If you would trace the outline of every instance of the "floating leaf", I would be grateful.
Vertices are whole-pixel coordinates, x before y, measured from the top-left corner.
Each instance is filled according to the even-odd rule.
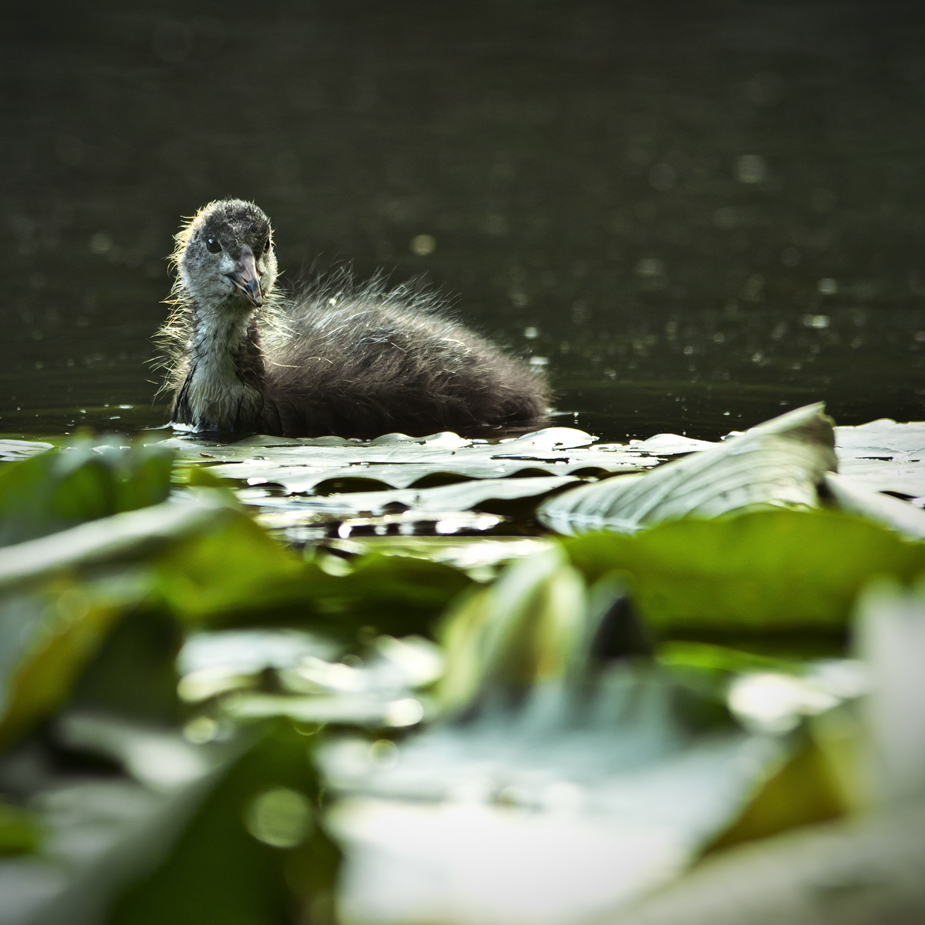
[[[904,589],[894,581],[882,578],[866,587],[857,604],[858,649],[871,666],[873,677],[866,718],[870,734],[870,752],[867,769],[873,776],[873,798],[878,804],[925,799],[925,682],[921,668],[925,654],[925,575],[910,589]]]
[[[156,867],[122,896],[107,920],[112,925],[156,925],[168,921],[184,925],[198,925],[209,921],[238,922],[284,921],[294,914],[302,918],[320,901],[329,905],[340,858],[339,851],[328,838],[319,812],[318,787],[308,752],[308,741],[288,724],[277,723],[269,727],[199,803],[191,820],[160,858]]]
[[[921,920],[925,907],[920,866],[925,858],[925,806],[918,804],[880,814],[868,813],[863,816],[822,825],[809,826],[762,841],[741,846],[708,857],[685,876],[641,902],[631,910],[613,907],[594,916],[597,925],[739,925],[746,921],[779,924],[812,923],[816,925],[840,925],[844,923],[911,922]]]
[[[723,444],[661,467],[643,476],[623,477],[573,489],[546,502],[539,510],[540,520],[559,533],[571,534],[603,529],[629,532],[664,521],[686,517],[714,517],[733,511],[767,505],[813,507],[818,504],[817,487],[826,472],[836,467],[831,421],[823,415],[821,403],[794,411],[726,440]]]
[[[564,558],[554,551],[515,564],[495,587],[476,594],[447,618],[448,673],[442,687],[442,703],[465,718],[435,726],[397,745],[348,740],[333,744],[321,757],[328,786],[343,797],[333,808],[332,826],[348,847],[341,908],[354,921],[569,922],[608,902],[627,902],[679,873],[734,819],[785,757],[785,743],[713,726],[709,735],[696,736],[680,704],[696,695],[680,689],[668,674],[627,660],[593,666],[590,657],[602,609]]]
[[[53,449],[54,445],[50,443],[27,441],[12,439],[1,439],[0,444],[0,461],[11,461],[25,459]]]
[[[21,542],[4,549],[0,562],[0,589],[51,576],[57,573],[113,561],[130,561],[151,553],[184,536],[195,535],[211,526],[219,527],[226,522],[246,517],[237,507],[227,493],[204,490],[196,494],[190,494],[180,503],[170,502],[93,521],[37,539]]]
[[[448,671],[441,685],[442,708],[453,711],[470,708],[476,699],[505,688],[527,688],[531,685],[562,679],[568,674],[587,629],[584,623],[587,603],[584,583],[559,549],[551,549],[514,563],[494,585],[470,597],[447,615],[442,634],[447,653]]]
[[[824,476],[824,487],[827,494],[841,510],[861,516],[891,528],[906,536],[922,539],[925,538],[925,513],[922,509],[886,494],[876,492],[853,479],[830,472]]]
[[[550,475],[560,477],[577,473],[596,473],[639,470],[656,464],[659,460],[643,446],[613,445],[589,448],[595,437],[571,428],[550,428],[527,435],[494,443],[463,440],[454,435],[440,434],[419,440],[394,435],[369,442],[338,440],[267,440],[257,438],[229,446],[168,441],[188,461],[223,463],[212,467],[215,474],[249,481],[250,485],[270,483],[281,486],[287,493],[362,491],[378,488],[424,487],[472,479],[494,479],[520,475]]]
[[[339,856],[317,817],[317,786],[303,737],[284,725],[262,730],[247,743],[221,747],[190,745],[179,734],[105,716],[68,716],[58,727],[57,760],[65,760],[70,752],[114,757],[130,774],[57,775],[50,771],[31,781],[32,818],[46,833],[43,853],[0,860],[0,880],[3,884],[2,922],[28,922],[37,925],[99,925],[103,922],[133,925],[161,922],[199,923],[216,914],[224,921],[281,919],[283,911],[308,906],[320,896],[330,896]],[[293,837],[289,813],[272,815],[264,795],[282,791],[298,795],[303,816],[299,837]],[[278,834],[285,829],[289,839],[281,844]]]
[[[574,476],[546,476],[511,479],[488,479],[420,489],[397,489],[369,492],[364,491],[307,498],[265,499],[259,505],[267,512],[261,520],[273,527],[272,512],[277,509],[292,517],[321,513],[346,517],[358,514],[378,514],[398,506],[408,510],[446,513],[470,510],[491,501],[514,501],[542,497],[577,481]]]
[[[46,834],[39,815],[35,812],[10,803],[0,802],[0,858],[35,852],[40,848]]]

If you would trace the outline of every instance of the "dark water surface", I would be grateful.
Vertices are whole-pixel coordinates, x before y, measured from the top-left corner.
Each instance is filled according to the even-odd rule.
[[[228,0],[220,4],[7,4],[0,41],[0,252],[4,277],[0,350],[0,432],[21,435],[60,434],[84,423],[107,429],[132,429],[165,421],[148,361],[170,283],[165,260],[178,220],[213,198],[232,195],[256,200],[274,219],[280,261],[291,281],[318,256],[323,264],[349,258],[363,276],[385,266],[396,282],[421,273],[452,294],[464,321],[546,365],[557,392],[558,422],[581,426],[611,440],[668,430],[711,438],[821,398],[840,423],[925,417],[925,7],[916,3],[698,1],[639,4],[585,0],[506,0],[448,3],[370,0],[244,4]]]

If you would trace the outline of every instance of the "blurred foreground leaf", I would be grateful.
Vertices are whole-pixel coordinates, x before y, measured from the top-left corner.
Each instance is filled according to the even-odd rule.
[[[589,918],[585,925],[738,925],[760,921],[764,925],[874,925],[879,922],[903,925],[925,921],[925,805],[920,803],[902,810],[861,816],[824,825],[811,826],[713,855],[685,876],[629,910],[618,909]]]
[[[450,923],[569,923],[608,903],[628,902],[682,871],[706,845],[720,837],[788,761],[791,745],[786,739],[749,734],[733,727],[720,693],[706,686],[701,692],[650,663],[630,629],[633,617],[617,583],[606,577],[591,589],[561,551],[555,548],[513,564],[494,585],[471,594],[449,613],[441,633],[446,644],[448,668],[438,691],[445,719],[399,744],[348,739],[333,743],[322,758],[328,784],[344,798],[333,809],[334,830],[348,845],[344,890],[344,909],[351,922],[439,921]]]
[[[250,743],[221,748],[189,745],[175,732],[102,716],[70,715],[59,724],[59,746],[113,758],[126,768],[127,775],[62,774],[49,764],[42,768],[38,752],[30,759],[38,773],[21,779],[12,764],[0,762],[0,779],[21,780],[29,789],[30,813],[0,813],[0,836],[23,852],[35,847],[26,841],[39,827],[44,833],[42,853],[23,853],[0,862],[0,923],[36,925],[171,922],[183,923],[296,921],[319,900],[328,905],[339,856],[318,819],[318,790],[305,738],[284,724],[251,731]]]
[[[0,546],[32,539],[88,521],[163,502],[169,493],[173,451],[157,444],[138,444],[121,448],[113,444],[95,446],[84,437],[61,449],[54,449],[2,467],[0,471]]]
[[[857,592],[874,575],[892,575],[906,583],[925,570],[925,544],[906,541],[887,529],[842,513],[820,511],[760,511],[715,521],[683,520],[662,524],[634,535],[598,534],[566,540],[563,545],[572,564],[592,582],[613,570],[625,575],[641,613],[661,632],[819,630],[843,630]]]
[[[69,699],[73,686],[83,669],[100,647],[127,605],[134,604],[145,592],[132,581],[112,581],[95,584],[74,582],[62,579],[39,591],[21,593],[0,599],[0,746],[7,745],[28,730],[35,723],[52,714]]]
[[[334,880],[339,864],[339,852],[326,835],[319,817],[318,788],[309,757],[309,739],[297,733],[291,724],[280,722],[263,732],[254,745],[240,758],[198,808],[178,840],[155,869],[125,894],[108,919],[109,925],[161,925],[166,922],[188,925],[219,921],[225,925],[253,925],[266,922],[311,921],[312,911],[331,908]]]

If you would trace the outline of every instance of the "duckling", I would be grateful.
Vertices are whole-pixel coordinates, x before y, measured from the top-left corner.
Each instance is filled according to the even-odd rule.
[[[231,438],[253,433],[289,436],[335,435],[368,439],[394,430],[417,436],[444,430],[473,435],[491,428],[537,422],[547,413],[548,390],[543,377],[476,334],[441,315],[442,299],[410,283],[389,290],[381,276],[361,285],[346,270],[316,281],[297,297],[289,299],[276,288],[277,266],[270,220],[255,204],[239,200],[222,200],[206,205],[179,230],[172,260],[178,273],[171,295],[172,313],[158,335],[167,376],[164,388],[173,391],[172,425]]]

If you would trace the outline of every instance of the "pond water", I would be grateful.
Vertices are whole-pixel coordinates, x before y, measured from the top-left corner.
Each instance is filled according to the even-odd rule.
[[[396,282],[421,273],[454,297],[461,319],[524,355],[544,358],[556,393],[556,421],[615,440],[667,431],[711,439],[809,401],[824,400],[839,423],[854,424],[880,417],[921,420],[925,401],[925,12],[917,4],[752,2],[724,0],[631,5],[579,0],[384,4],[370,0],[272,3],[260,8],[231,1],[127,8],[121,4],[11,3],[0,42],[0,254],[6,277],[0,362],[0,433],[17,436],[61,435],[81,425],[131,431],[165,422],[149,360],[170,283],[166,261],[180,217],[227,194],[256,200],[274,219],[281,265],[291,283],[307,268],[350,259],[361,276],[385,267]]]

